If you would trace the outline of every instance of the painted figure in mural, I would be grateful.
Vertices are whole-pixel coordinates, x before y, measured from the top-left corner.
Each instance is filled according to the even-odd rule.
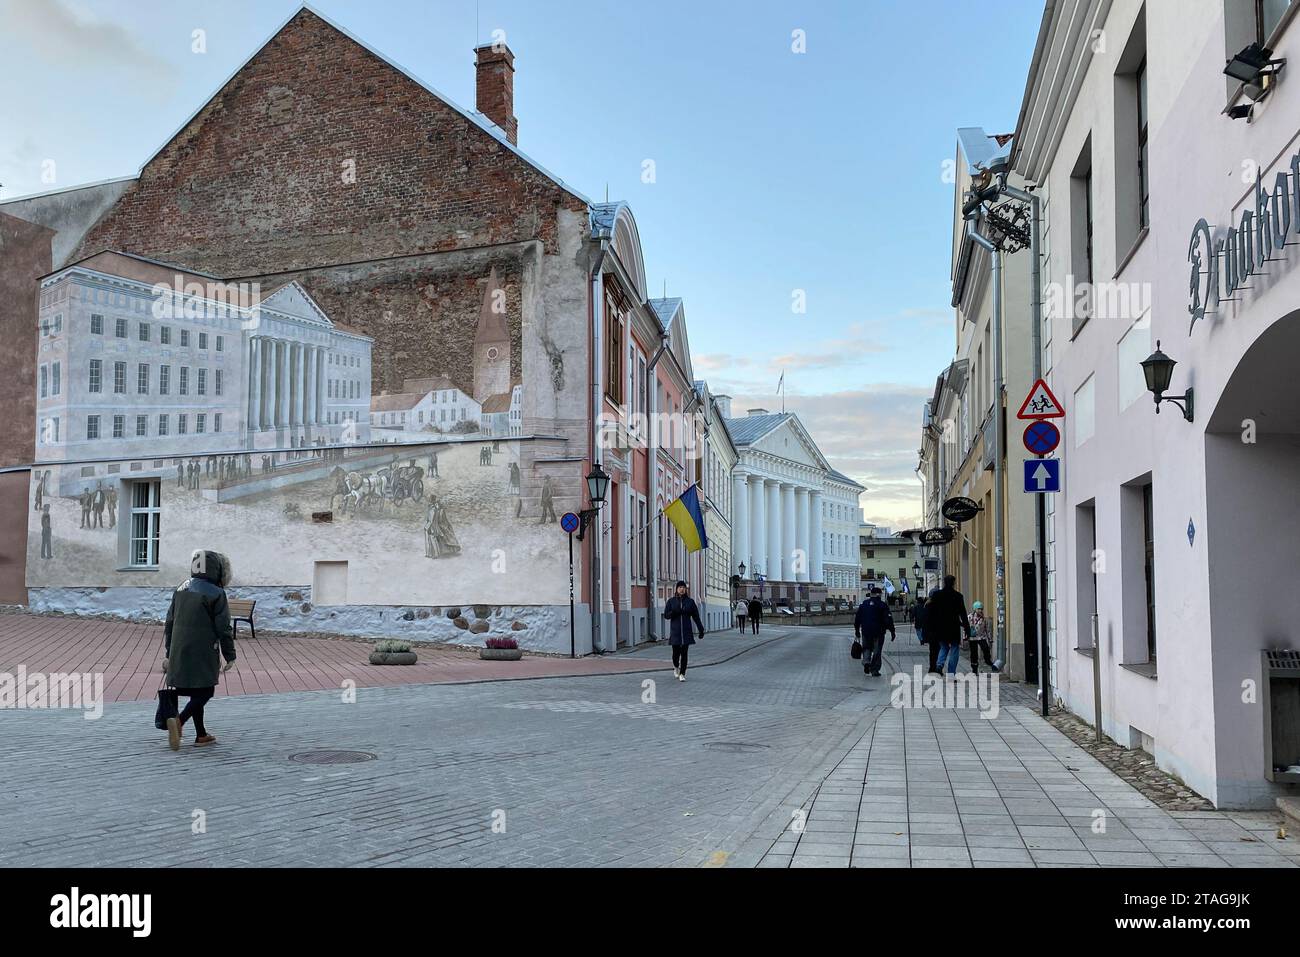
[[[92,504],[93,518],[94,518],[93,527],[104,528],[103,517],[106,501],[106,496],[101,482],[97,482],[96,488],[93,494]]]
[[[35,498],[34,511],[41,512],[43,505],[43,478],[38,477],[35,490]]]
[[[177,468],[177,486],[183,488],[185,484],[185,471],[184,464],[178,461]]]
[[[509,465],[509,487],[512,494],[519,495],[521,484],[521,477],[519,468],[517,463],[511,462]]]
[[[42,507],[41,520],[41,559],[49,559],[53,558],[52,551],[52,534],[51,527],[50,506],[47,504]]]
[[[431,477],[438,477],[438,455],[436,449],[429,452],[428,463],[428,472]]]
[[[424,525],[426,558],[446,557],[458,554],[461,548],[453,530],[446,509],[435,494],[431,494],[426,513]]]
[[[116,515],[118,500],[118,494],[115,486],[109,489],[107,495],[107,507],[109,515],[109,528],[114,528],[116,524]]]
[[[81,509],[81,528],[87,528],[90,524],[91,502],[92,496],[88,485],[79,498],[79,502]]]
[[[541,518],[539,524],[548,523],[553,523],[558,521],[554,507],[554,493],[552,477],[548,474],[544,479],[541,494]]]

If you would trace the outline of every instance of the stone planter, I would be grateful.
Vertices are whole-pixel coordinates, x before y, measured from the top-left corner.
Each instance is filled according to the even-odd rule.
[[[504,660],[511,661],[520,660],[523,655],[522,649],[516,648],[512,649],[490,648],[479,648],[479,655],[481,659],[488,660]]]
[[[372,652],[369,657],[369,664],[374,665],[411,665],[416,663],[418,655],[414,652]]]

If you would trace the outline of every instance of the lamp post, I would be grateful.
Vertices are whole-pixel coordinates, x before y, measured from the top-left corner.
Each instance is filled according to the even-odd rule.
[[[1155,352],[1146,359],[1141,362],[1147,387],[1154,397],[1157,415],[1160,411],[1160,404],[1166,401],[1174,403],[1182,412],[1184,419],[1189,422],[1193,422],[1194,398],[1194,391],[1190,386],[1182,396],[1168,396],[1164,394],[1170,386],[1174,367],[1177,363],[1161,351],[1158,339]]]
[[[578,540],[582,540],[589,524],[597,515],[605,500],[607,494],[610,478],[597,462],[586,478],[589,500],[592,507],[582,510],[578,513],[581,524],[577,536]]]

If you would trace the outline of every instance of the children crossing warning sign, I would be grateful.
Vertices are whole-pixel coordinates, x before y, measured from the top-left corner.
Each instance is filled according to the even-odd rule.
[[[1064,417],[1065,413],[1061,405],[1049,388],[1044,380],[1040,378],[1034,384],[1017,414],[1018,419],[1042,419]]]

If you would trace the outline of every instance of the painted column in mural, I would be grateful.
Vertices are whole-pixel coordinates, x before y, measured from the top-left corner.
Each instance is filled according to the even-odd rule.
[[[309,345],[305,347],[305,402],[304,425],[315,425],[316,399],[316,377],[315,372],[317,347]]]
[[[248,431],[258,431],[261,427],[261,341],[259,337],[250,337],[249,344],[248,376],[249,380],[247,425]]]
[[[290,423],[290,402],[291,396],[290,381],[291,377],[290,356],[290,343],[286,340],[278,340],[277,345],[280,360],[277,384],[277,398],[278,402],[277,419],[277,427],[286,428]]]

